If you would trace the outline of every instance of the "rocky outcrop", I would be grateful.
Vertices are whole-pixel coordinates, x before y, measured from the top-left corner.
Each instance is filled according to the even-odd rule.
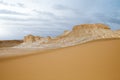
[[[26,48],[24,47],[30,48],[34,47],[38,47],[45,44],[49,43],[52,39],[50,36],[46,37],[34,36],[30,34],[30,35],[25,36],[24,38],[24,42],[20,45],[15,47],[15,48],[19,47],[23,48],[22,47]]]
[[[35,48],[56,48],[63,47],[72,46],[77,44],[81,44],[89,41],[100,39],[105,39],[116,38],[120,38],[120,32],[118,31],[112,31],[107,25],[101,24],[84,24],[80,25],[77,25],[73,27],[72,31],[64,31],[64,33],[59,36],[55,37],[56,38],[46,37],[41,37],[37,36],[29,35],[24,38],[24,43],[16,47],[28,48],[32,48],[30,47]],[[27,43],[32,43],[30,44],[25,44]]]
[[[24,38],[24,42],[27,43],[32,43],[40,40],[41,37],[37,36],[34,36],[30,34],[30,35],[25,36]]]
[[[64,36],[68,35],[71,31],[65,30],[63,34],[59,36]]]
[[[109,27],[103,24],[84,24],[80,25],[74,26],[72,30],[70,35],[69,36],[71,35],[72,36],[85,37],[89,35],[89,36],[93,36],[98,35],[98,37],[103,36],[107,35],[106,36],[106,37],[112,35],[116,35],[115,38],[117,36]]]
[[[120,30],[116,30],[118,31],[114,31],[119,35],[120,38]]]
[[[63,32],[64,33],[58,36],[54,38],[57,39],[58,39],[66,37],[68,34],[69,36],[69,34],[71,31],[66,30]]]
[[[75,30],[86,29],[95,29],[93,28],[100,29],[110,29],[107,25],[101,24],[81,24],[83,25],[78,25],[74,26],[72,30],[75,31]]]
[[[24,42],[34,42],[35,40],[34,41],[34,36],[32,35],[28,35],[24,37]]]
[[[49,41],[53,39],[49,36],[47,37],[42,37],[39,41],[38,40],[39,44],[44,44],[49,42],[51,42]]]
[[[117,33],[120,34],[120,30],[116,30]]]
[[[24,42],[22,41],[24,40],[0,40],[0,48],[9,47],[11,47],[19,45]]]
[[[42,37],[36,36],[34,38],[35,41],[39,41]]]
[[[60,42],[58,41],[62,42],[60,41],[65,42],[73,42],[71,41],[75,42],[73,41],[79,41],[77,42],[82,41],[80,42],[85,41],[92,39],[91,40],[99,39],[108,38],[118,38],[118,34],[117,34],[113,31],[106,25],[102,24],[83,24],[81,25],[77,25],[73,27],[72,31],[70,31],[68,35],[64,37],[60,37],[62,38],[57,41]]]

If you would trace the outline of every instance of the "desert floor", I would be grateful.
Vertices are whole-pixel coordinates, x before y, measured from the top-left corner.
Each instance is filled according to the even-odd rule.
[[[120,80],[120,40],[101,40],[99,41],[95,41],[84,44],[71,47],[64,48],[52,50],[44,51],[45,52],[38,51],[32,52],[35,54],[32,54],[24,56],[9,58],[4,59],[0,59],[0,80]]]

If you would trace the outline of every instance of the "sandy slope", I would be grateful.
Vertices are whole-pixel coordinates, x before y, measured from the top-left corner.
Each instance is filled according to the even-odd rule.
[[[0,80],[120,80],[120,40],[103,40],[101,41],[97,41],[71,47],[60,49],[42,52],[36,51],[38,52],[34,52],[39,54],[34,55],[30,55],[26,56],[13,58],[9,59],[1,60],[0,63]]]

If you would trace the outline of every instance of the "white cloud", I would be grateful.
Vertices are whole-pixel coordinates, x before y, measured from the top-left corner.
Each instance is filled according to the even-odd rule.
[[[12,35],[13,35],[12,32],[11,33],[7,27],[0,27],[0,38],[3,38],[8,37]]]
[[[120,14],[119,9],[120,7],[118,3],[120,2],[119,0],[92,0],[94,1],[86,0],[52,0],[54,1],[50,0],[3,0],[1,1],[0,2],[0,24],[1,30],[0,34],[2,37],[3,33],[8,39],[8,35],[6,34],[10,33],[12,38],[16,39],[21,38],[25,35],[29,33],[37,34],[44,36],[58,34],[67,29],[71,29],[73,25],[85,23],[103,23],[108,24],[113,28],[111,29],[115,29],[119,28],[120,22],[119,24],[120,18],[119,20]],[[18,31],[16,30],[20,29],[20,31]],[[6,28],[4,27],[5,25],[6,27]],[[112,26],[117,26],[115,27]],[[19,36],[16,35],[21,35]],[[46,30],[47,28],[47,32]],[[1,36],[0,38],[2,38]],[[110,24],[111,23],[113,24]],[[14,30],[16,31],[13,31]]]

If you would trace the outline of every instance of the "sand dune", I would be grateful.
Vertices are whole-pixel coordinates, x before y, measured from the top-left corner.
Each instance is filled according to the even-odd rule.
[[[43,52],[37,51],[33,53],[37,53],[36,54],[18,57],[10,58],[2,60],[0,60],[0,80],[120,80],[120,40],[118,39],[116,40],[103,40],[86,43],[84,44],[71,47],[64,48],[53,50]]]

